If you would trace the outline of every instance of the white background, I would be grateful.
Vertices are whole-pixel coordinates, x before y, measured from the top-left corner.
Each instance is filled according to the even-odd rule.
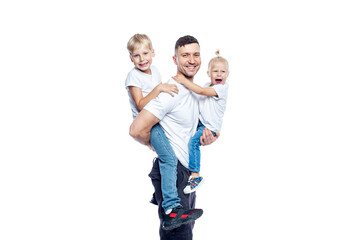
[[[360,100],[359,73],[360,59],[359,8],[354,1],[211,1],[91,1],[2,1],[0,5],[0,115],[0,240],[19,239],[158,239],[158,220],[156,207],[148,203],[153,190],[148,174],[155,154],[132,139],[127,132],[132,119],[124,81],[128,72],[132,67],[126,47],[127,40],[135,33],[147,33],[152,40],[156,53],[153,63],[160,69],[164,81],[177,71],[171,59],[175,42],[179,37],[189,34],[195,36],[200,42],[203,64],[195,80],[199,85],[207,80],[206,65],[218,48],[230,64],[228,105],[220,139],[215,143],[202,149],[202,173],[207,181],[198,192],[197,207],[204,208],[204,215],[196,223],[193,239],[285,239],[360,239],[359,149],[360,143]]]

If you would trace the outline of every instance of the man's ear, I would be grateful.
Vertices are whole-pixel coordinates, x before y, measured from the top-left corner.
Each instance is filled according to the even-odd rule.
[[[177,59],[176,55],[173,56],[173,60],[175,64],[176,66],[177,64]]]

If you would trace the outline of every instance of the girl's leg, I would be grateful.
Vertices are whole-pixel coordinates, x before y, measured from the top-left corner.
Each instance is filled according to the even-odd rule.
[[[188,144],[189,152],[189,170],[192,172],[197,172],[197,174],[200,170],[200,160],[201,156],[200,149],[201,144],[200,142],[200,138],[203,134],[203,131],[205,127],[199,120],[197,131],[191,139]]]
[[[197,131],[194,136],[190,140],[188,145],[189,149],[189,170],[191,171],[191,175],[188,181],[188,185],[185,188],[183,193],[188,194],[197,190],[203,182],[203,177],[199,175],[200,169],[200,160],[201,156],[200,147],[201,146],[200,139],[203,134],[203,129],[204,131],[205,127],[199,120]],[[211,133],[215,136],[214,132]]]
[[[177,165],[178,161],[176,156],[169,142],[160,125],[156,124],[151,131],[151,143],[157,154],[160,160],[159,163],[161,178],[161,186],[163,198],[162,205],[163,209],[164,207],[165,212],[170,209],[174,208],[180,205],[180,199],[178,196],[176,184],[177,176]]]
[[[205,127],[199,120],[197,131],[194,135],[189,142],[188,146],[189,148],[189,169],[191,172],[191,176],[189,177],[187,186],[184,189],[184,194],[188,194],[197,190],[197,189],[203,182],[203,178],[199,175],[200,169],[200,148],[201,144],[200,142],[200,138],[203,134],[203,131]]]

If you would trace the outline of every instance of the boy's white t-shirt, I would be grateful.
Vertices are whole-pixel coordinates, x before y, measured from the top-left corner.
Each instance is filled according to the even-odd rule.
[[[133,116],[134,120],[139,113],[139,112],[133,99],[130,93],[129,86],[133,86],[141,88],[143,96],[144,97],[146,97],[160,82],[161,84],[161,77],[160,73],[156,67],[152,65],[151,67],[150,65],[151,73],[153,74],[150,75],[143,72],[134,67],[128,74],[125,82],[125,86],[128,92],[130,104]]]
[[[187,168],[189,168],[189,160],[188,143],[191,137],[195,134],[198,122],[199,116],[198,96],[171,78],[168,82],[170,84],[176,84],[179,90],[179,94],[174,94],[174,97],[167,93],[160,93],[157,98],[150,101],[144,108],[160,120],[160,124],[174,151],[181,164]]]
[[[214,96],[210,97],[206,96],[199,96],[199,102],[200,116],[199,118],[203,125],[212,131],[216,132],[220,132],[222,124],[224,113],[225,112],[228,93],[228,84],[226,83],[224,84],[217,84],[211,87],[217,92],[218,97]],[[209,87],[211,83],[207,83],[204,87]]]

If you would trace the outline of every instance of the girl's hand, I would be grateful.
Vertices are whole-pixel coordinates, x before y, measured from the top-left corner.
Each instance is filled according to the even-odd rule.
[[[173,93],[179,94],[178,93],[178,89],[176,85],[174,84],[161,83],[160,86],[160,92],[165,92],[169,94],[173,97],[174,97]]]
[[[173,77],[173,79],[177,82],[181,84],[184,84],[185,80],[186,81],[188,80],[182,75],[179,74]]]

